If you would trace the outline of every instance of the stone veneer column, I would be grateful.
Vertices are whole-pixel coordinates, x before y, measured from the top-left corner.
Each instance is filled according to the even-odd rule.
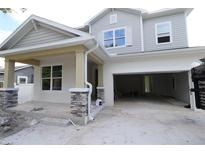
[[[0,108],[3,109],[7,108],[8,107],[12,107],[17,105],[18,103],[18,89],[12,88],[1,88],[0,91]]]
[[[71,119],[75,124],[82,125],[86,125],[88,121],[88,97],[89,89],[87,88],[72,88],[70,89],[71,101]]]
[[[104,87],[97,87],[97,98],[102,100],[102,103],[105,103],[104,96]]]

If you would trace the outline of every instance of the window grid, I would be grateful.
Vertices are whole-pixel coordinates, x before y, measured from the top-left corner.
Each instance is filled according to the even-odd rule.
[[[109,30],[104,32],[104,40],[103,38],[104,42],[104,47],[107,48],[114,48],[123,47],[126,45],[124,44],[125,45],[116,46],[116,40],[119,39],[124,39],[122,38],[126,39],[126,35],[125,32],[126,34],[126,29],[124,28],[117,28],[119,29],[115,29]],[[122,36],[116,37],[116,36],[115,32],[118,30],[124,30],[124,35]],[[105,45],[105,41],[111,41],[112,39],[113,43],[113,46],[111,47],[106,47]],[[105,33],[110,32],[112,31],[113,37],[111,38],[105,39]]]
[[[61,66],[61,70],[62,69],[62,65],[54,65],[52,66],[43,66],[42,69],[42,73],[43,73],[43,68],[46,67],[50,67],[50,77],[42,77],[41,75],[42,80],[43,81],[45,79],[49,79],[50,81],[50,89],[47,91],[52,91],[50,90],[55,91],[57,90],[53,90],[53,80],[56,79],[61,79],[61,83],[62,81],[62,75],[61,73],[61,77],[53,77],[53,67],[57,66]],[[42,91],[43,89],[43,82],[42,83]],[[62,84],[61,86],[61,91],[62,89]],[[44,74],[42,74],[40,74],[42,75]],[[46,91],[45,89],[44,91]],[[58,89],[57,91],[59,91]]]
[[[157,23],[155,26],[155,29],[156,33],[155,31],[156,35],[156,44],[160,44],[158,45],[163,44],[167,44],[172,42],[172,33],[171,28],[172,30],[171,23],[172,22],[165,22],[161,23]],[[162,28],[163,25],[167,25],[168,26],[168,30],[163,30],[166,32],[160,32],[160,30],[158,29],[161,25]],[[168,40],[170,41],[160,42],[159,43],[159,39],[164,37],[169,37]]]

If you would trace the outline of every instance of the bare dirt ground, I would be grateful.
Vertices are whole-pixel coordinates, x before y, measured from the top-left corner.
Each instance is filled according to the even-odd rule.
[[[39,123],[10,136],[0,140],[0,144],[205,144],[205,111],[200,110],[195,112],[177,105],[177,102],[171,101],[166,101],[162,99],[151,100],[143,99],[136,100],[125,100],[117,102],[114,107],[106,107],[100,112],[95,121],[91,122],[86,126],[75,127],[71,125],[66,127],[50,125]]]

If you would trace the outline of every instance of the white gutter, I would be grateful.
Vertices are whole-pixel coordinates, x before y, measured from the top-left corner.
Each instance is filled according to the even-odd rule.
[[[99,44],[98,46],[98,42],[95,47],[92,48],[87,51],[86,50],[85,57],[85,66],[84,64],[85,68],[85,72],[84,77],[85,81],[85,85],[88,86],[89,91],[88,98],[88,116],[89,120],[93,120],[93,117],[91,115],[91,100],[92,88],[92,84],[87,81],[87,58],[88,54],[92,52],[93,51],[98,48]]]

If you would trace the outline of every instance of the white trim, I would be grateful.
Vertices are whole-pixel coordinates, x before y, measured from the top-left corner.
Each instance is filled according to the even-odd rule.
[[[127,27],[116,27],[118,28],[114,28],[105,30],[102,31],[103,35],[103,42],[102,43],[104,48],[106,49],[111,49],[122,48],[126,47],[126,42],[127,36],[126,35],[127,31]],[[115,46],[115,31],[117,30],[121,30],[119,29],[124,29],[125,31],[125,45],[121,46]],[[105,32],[110,32],[108,31],[113,31],[113,47],[108,47],[106,48],[104,42],[104,36]]]
[[[115,24],[119,21],[118,20],[117,17],[118,19],[117,13],[114,13],[110,15],[109,18],[109,24],[112,24],[110,25]],[[115,19],[116,20],[112,21],[113,17]]]
[[[67,39],[60,41],[49,43],[44,44],[36,45],[29,47],[16,48],[16,49],[3,50],[0,52],[0,56],[4,56],[11,55],[17,53],[21,53],[38,52],[40,50],[44,50],[56,48],[72,46],[72,45],[76,45],[85,43],[90,40],[94,39],[94,37],[92,36],[87,37],[87,36],[85,37],[79,37]]]
[[[89,92],[89,88],[71,88],[70,87],[69,92]]]
[[[28,84],[28,77],[26,76],[17,76],[17,84]],[[25,83],[20,83],[20,79],[22,78],[25,79]]]
[[[189,45],[189,41],[188,32],[187,21],[186,17],[186,13],[184,13],[185,26],[186,32],[186,39],[187,47]]]
[[[13,37],[25,26],[30,22],[35,21],[39,22],[44,23],[53,27],[56,27],[57,29],[61,29],[68,32],[68,33],[72,33],[80,36],[91,36],[88,33],[72,28],[61,24],[47,19],[34,15],[32,15],[24,21],[5,41],[2,41],[4,42],[0,44],[0,48],[1,48]]]
[[[144,51],[144,33],[143,20],[141,15],[140,17],[140,25],[141,29],[140,27],[141,31],[140,30],[141,33],[141,51]]]
[[[155,26],[155,39],[156,43],[155,41],[156,45],[160,45],[171,44],[173,42],[172,38],[173,40],[172,31],[172,22],[170,21],[167,21],[165,22],[156,23]],[[169,24],[169,28],[170,30],[169,34],[170,38],[170,42],[158,43],[158,39],[157,26],[161,25],[165,25],[163,24]]]

